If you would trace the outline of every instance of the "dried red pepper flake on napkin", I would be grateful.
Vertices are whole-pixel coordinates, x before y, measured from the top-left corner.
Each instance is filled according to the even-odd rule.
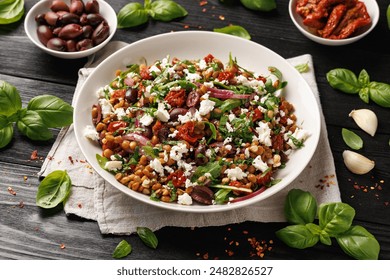
[[[30,156],[30,159],[33,160],[37,160],[38,158],[38,151],[37,150],[33,150]]]
[[[7,190],[10,194],[15,196],[16,194],[16,193],[13,189],[12,187],[8,187]]]

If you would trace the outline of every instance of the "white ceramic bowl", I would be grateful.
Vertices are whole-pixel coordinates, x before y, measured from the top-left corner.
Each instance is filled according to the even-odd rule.
[[[293,22],[300,32],[308,38],[318,43],[325,45],[334,46],[338,46],[350,44],[359,40],[364,37],[372,31],[375,27],[378,22],[380,13],[378,5],[375,0],[359,0],[365,3],[367,11],[371,18],[371,24],[363,29],[357,34],[352,37],[344,39],[340,39],[336,40],[323,38],[319,36],[311,29],[303,24],[303,20],[301,16],[297,13],[295,8],[296,6],[297,0],[290,0],[289,5],[289,13],[291,18]]]
[[[106,2],[102,0],[97,0],[99,4],[100,8],[100,13],[106,20],[110,28],[110,34],[108,38],[100,44],[92,48],[83,51],[73,52],[65,52],[52,50],[48,48],[43,44],[39,41],[37,34],[37,24],[35,18],[38,14],[45,13],[50,11],[50,7],[53,0],[42,0],[37,3],[30,9],[25,18],[24,25],[25,31],[30,40],[38,47],[49,54],[60,58],[69,59],[76,59],[88,56],[96,52],[105,46],[111,39],[114,35],[116,31],[117,27],[117,19],[116,14],[113,8]],[[64,0],[69,6],[70,0]]]
[[[308,84],[294,67],[279,55],[267,48],[252,41],[229,35],[219,33],[203,31],[184,31],[158,35],[138,41],[127,46],[111,55],[100,64],[96,68],[87,79],[80,90],[80,94],[76,99],[74,109],[74,128],[77,141],[82,152],[91,166],[108,182],[115,187],[128,195],[145,203],[168,209],[187,212],[210,212],[225,211],[245,206],[266,199],[284,188],[300,174],[309,162],[317,146],[320,133],[320,111],[315,97]],[[239,202],[222,205],[192,205],[188,206],[175,203],[158,202],[151,200],[149,196],[136,192],[119,183],[112,174],[102,169],[96,159],[96,154],[101,154],[101,147],[96,143],[88,139],[84,135],[86,126],[92,125],[91,112],[92,106],[98,102],[97,90],[109,83],[115,76],[115,70],[120,69],[125,70],[128,65],[145,61],[149,65],[168,56],[183,59],[200,59],[210,54],[226,63],[229,59],[229,53],[236,58],[240,66],[264,75],[269,73],[268,66],[275,66],[283,73],[283,79],[289,83],[282,93],[294,105],[298,124],[302,124],[303,128],[310,133],[310,137],[306,140],[303,148],[293,152],[285,168],[281,169],[276,173],[275,178],[281,178],[281,181],[258,195]]]

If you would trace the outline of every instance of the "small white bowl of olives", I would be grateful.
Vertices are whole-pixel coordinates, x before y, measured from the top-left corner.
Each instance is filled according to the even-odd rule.
[[[35,45],[44,51],[56,57],[68,59],[76,59],[88,56],[96,52],[105,46],[115,34],[117,27],[117,19],[116,14],[112,7],[106,2],[102,0],[42,0],[35,4],[28,12],[25,19],[24,26],[26,34]]]

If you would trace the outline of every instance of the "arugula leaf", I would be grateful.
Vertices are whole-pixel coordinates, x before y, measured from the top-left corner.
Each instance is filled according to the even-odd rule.
[[[222,169],[222,167],[219,163],[218,161],[214,162],[208,162],[206,165],[200,166],[197,167],[191,179],[192,182],[195,182],[198,178],[202,176],[206,173],[210,173],[213,179],[214,178],[218,178]]]

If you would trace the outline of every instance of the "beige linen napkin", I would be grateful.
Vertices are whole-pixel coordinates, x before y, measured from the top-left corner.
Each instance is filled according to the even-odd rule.
[[[145,226],[154,231],[166,226],[191,227],[219,226],[247,221],[270,222],[284,222],[283,205],[286,195],[291,188],[298,188],[310,191],[316,198],[319,203],[341,201],[339,189],[336,176],[334,163],[327,136],[325,121],[321,109],[322,128],[318,147],[310,163],[298,178],[282,191],[265,200],[250,206],[226,212],[201,214],[197,213],[182,213],[163,209],[142,203],[124,194],[106,182],[95,172],[91,168],[85,160],[77,144],[72,126],[62,129],[41,169],[39,175],[44,176],[57,169],[66,170],[71,178],[73,185],[71,195],[64,208],[66,214],[73,214],[87,219],[96,220],[103,234],[132,234],[138,226]],[[90,58],[84,68],[80,69],[78,81],[74,95],[77,96],[79,88],[91,72],[105,57],[127,44],[122,42],[110,42],[101,52]],[[318,104],[320,104],[319,95],[315,79],[312,57],[306,54],[287,60],[294,66],[304,63],[309,63],[309,72],[301,73],[312,89],[317,99]]]

